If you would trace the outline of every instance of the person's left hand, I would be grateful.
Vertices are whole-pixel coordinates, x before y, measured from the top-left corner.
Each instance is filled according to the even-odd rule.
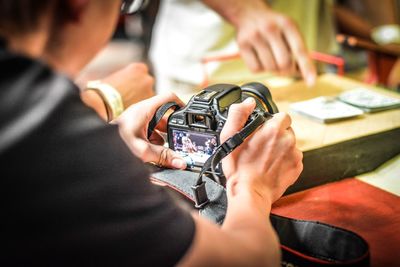
[[[124,107],[127,108],[131,105],[140,101],[148,98],[154,95],[153,87],[154,83],[154,79],[149,73],[148,67],[142,63],[132,63],[125,67],[121,69],[102,79],[101,81],[108,84],[117,89],[123,99]]]
[[[186,168],[186,162],[175,152],[163,146],[164,142],[163,137],[156,131],[166,132],[166,122],[161,121],[158,126],[149,139],[147,137],[148,125],[159,107],[168,102],[174,101],[181,105],[183,105],[182,101],[173,93],[166,94],[161,94],[134,104],[127,109],[112,123],[118,123],[120,135],[134,154],[145,162],[153,162],[162,166],[180,169]]]

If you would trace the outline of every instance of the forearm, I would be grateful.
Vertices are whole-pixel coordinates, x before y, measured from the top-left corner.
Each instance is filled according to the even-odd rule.
[[[103,100],[99,94],[92,90],[83,90],[85,91],[81,91],[81,100],[89,107],[90,107],[95,110],[102,119],[107,120],[107,112],[105,104]]]
[[[241,18],[246,15],[255,11],[262,11],[269,8],[268,7],[264,0],[249,0],[245,1],[241,0],[227,0],[223,1],[215,0],[202,0],[202,2],[218,13],[230,23],[236,27],[240,24]]]
[[[248,248],[252,251],[261,253],[259,260],[266,260],[267,266],[278,266],[280,261],[280,256],[279,243],[275,232],[273,229],[269,219],[269,215],[271,210],[271,202],[270,197],[266,196],[266,192],[258,191],[257,187],[247,182],[237,181],[229,181],[227,189],[228,191],[228,208],[225,220],[222,229],[228,233],[233,235]]]
[[[264,266],[278,267],[280,264],[280,256],[279,242],[275,232],[269,220],[270,201],[266,200],[250,189],[241,184],[237,191],[231,191],[236,187],[231,187],[228,181],[228,209],[224,223],[222,227],[218,227],[207,220],[202,218],[196,214],[193,215],[196,222],[196,234],[191,248],[179,264],[181,266]]]

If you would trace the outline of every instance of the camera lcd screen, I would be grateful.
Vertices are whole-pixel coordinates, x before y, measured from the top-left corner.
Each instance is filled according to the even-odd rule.
[[[172,129],[172,138],[173,150],[181,154],[187,161],[188,167],[193,166],[202,166],[206,161],[214,152],[218,145],[217,136],[212,134],[201,133],[193,132],[189,132],[184,130],[180,130]]]

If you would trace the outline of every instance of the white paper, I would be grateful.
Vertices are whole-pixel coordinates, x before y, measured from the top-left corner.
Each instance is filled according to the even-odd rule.
[[[308,100],[294,103],[290,105],[291,110],[322,122],[330,122],[362,115],[364,112],[360,109],[347,104],[337,100],[333,98],[325,97],[318,97]]]

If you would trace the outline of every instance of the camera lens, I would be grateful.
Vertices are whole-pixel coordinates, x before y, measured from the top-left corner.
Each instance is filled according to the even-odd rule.
[[[258,109],[259,108],[272,114],[279,112],[277,107],[273,101],[272,98],[271,94],[268,88],[262,84],[261,83],[253,82],[254,83],[249,83],[241,86],[242,90],[242,100],[246,99],[248,97],[253,97],[256,101]]]

